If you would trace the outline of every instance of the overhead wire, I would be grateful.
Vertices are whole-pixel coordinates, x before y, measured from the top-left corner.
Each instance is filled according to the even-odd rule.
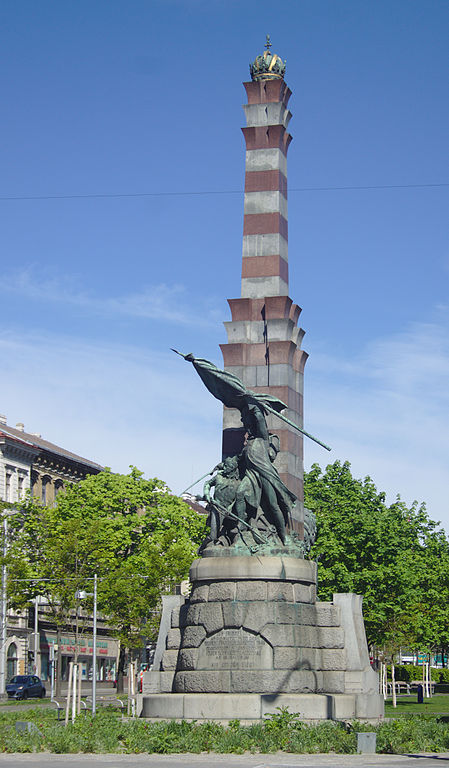
[[[0,195],[0,201],[37,201],[73,199],[106,199],[160,197],[226,195],[244,194],[243,190],[183,190],[179,191],[170,191],[123,193],[95,193],[48,195]],[[440,188],[449,187],[449,182],[439,182],[437,183],[382,184],[378,185],[349,185],[333,186],[297,187],[288,189],[290,193],[301,192],[346,191],[381,190],[391,189]]]

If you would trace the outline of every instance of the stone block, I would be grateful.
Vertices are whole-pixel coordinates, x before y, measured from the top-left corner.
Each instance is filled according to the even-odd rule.
[[[169,649],[179,649],[181,642],[181,632],[179,628],[173,628],[167,631],[166,648]]]
[[[313,626],[317,626],[316,615],[316,604],[302,604],[297,606],[300,610],[300,618],[298,622],[300,624]]]
[[[367,719],[372,720],[383,718],[384,714],[384,702],[383,698],[380,694],[374,693],[376,694],[355,694],[355,717],[358,719],[363,720]]]
[[[274,669],[282,669],[293,670],[302,668],[302,655],[303,657],[302,649],[289,647],[278,647],[274,649]]]
[[[281,625],[270,623],[262,628],[261,632],[261,636],[274,647],[281,646],[296,646],[295,637],[295,627],[292,625]]]
[[[302,693],[314,693],[317,688],[317,677],[321,674],[308,670],[261,670],[259,671],[242,670],[231,672],[231,686],[233,692],[237,692],[273,694],[281,692]]]
[[[340,594],[338,593],[333,595],[333,604],[339,607],[341,614],[341,625],[344,630],[345,638],[345,645],[350,669],[355,670],[363,670],[369,667],[369,656],[362,611],[363,596],[347,593]]]
[[[223,628],[223,616],[222,605],[219,603],[207,603],[199,605],[199,623],[203,625],[208,635],[217,632]]]
[[[273,603],[268,603],[261,600],[256,602],[231,602],[223,604],[223,619],[225,628],[236,628],[243,627],[247,630],[257,633],[269,622],[274,622],[276,619],[277,605]]]
[[[307,670],[317,670],[321,668],[320,664],[321,660],[321,650],[311,647],[302,647],[301,650],[300,666],[297,668]]]
[[[286,671],[274,670],[235,670],[231,672],[231,692],[240,693],[273,693],[286,690],[287,681],[290,673]]]
[[[191,693],[227,693],[231,692],[230,685],[230,671],[184,671],[176,673],[174,682],[175,690],[178,692]]]
[[[152,670],[143,674],[142,685],[142,693],[144,694],[159,693],[161,689],[160,678],[162,673],[158,671]]]
[[[288,603],[284,603],[276,605],[276,621],[280,624],[293,624],[298,625],[302,624],[303,612],[303,608],[312,608],[312,606],[307,606],[292,602]]]
[[[267,586],[268,586],[267,598],[270,601],[281,601],[291,603],[293,603],[295,599],[294,594],[293,583],[287,582],[277,581],[279,582],[269,582]]]
[[[235,600],[236,590],[236,586],[235,582],[227,582],[223,581],[210,584],[209,589],[209,594],[208,598],[209,602],[220,601],[228,601]]]
[[[283,690],[286,692],[297,693],[315,693],[317,690],[319,673],[311,670],[304,670],[294,670],[287,673],[285,679]]]
[[[324,648],[345,648],[345,637],[343,629],[340,627],[319,627],[316,628],[318,639],[317,647]]]
[[[180,607],[179,612],[178,625],[181,629],[191,622],[188,621],[188,614],[191,609],[190,603],[186,602],[185,604]]]
[[[158,672],[152,671],[144,673],[143,684],[143,695],[147,695],[157,693],[168,693],[172,691],[173,681],[175,672],[174,670]]]
[[[298,603],[314,603],[316,598],[316,589],[311,587],[313,586],[296,583],[294,586],[294,601]]]
[[[316,616],[316,624],[319,626],[326,626],[330,627],[335,626],[340,626],[340,608],[331,604],[333,603],[318,602],[315,606]]]
[[[194,585],[190,597],[190,604],[201,602],[208,602],[209,584],[200,584],[198,585]]]
[[[198,603],[193,605],[189,605],[186,615],[186,626],[204,626],[207,634],[211,634],[223,628],[223,616],[221,603]]]
[[[177,665],[178,655],[178,650],[167,650],[163,652],[162,661],[162,671],[175,670]]]
[[[236,597],[236,601],[266,601],[267,597],[267,584],[262,581],[244,581],[240,582],[237,582]]]
[[[173,670],[160,672],[160,693],[171,693],[173,689],[173,684],[175,673],[176,672]]]
[[[184,629],[182,637],[182,648],[196,648],[199,646],[206,636],[206,631],[203,626],[189,626]]]
[[[178,628],[180,625],[179,618],[180,620],[180,607],[179,607],[172,609],[171,618],[171,627],[174,628]]]
[[[141,716],[145,718],[176,719],[182,719],[184,715],[184,696],[181,694],[169,693],[171,694],[159,694],[142,697],[142,711]]]
[[[181,595],[162,595],[162,611],[157,642],[153,662],[153,666],[154,670],[161,670],[162,666],[162,656],[167,647],[167,634],[172,625],[172,615],[174,611],[176,616],[181,606],[185,603],[185,597]]]
[[[294,694],[281,693],[273,695],[261,695],[261,712],[262,716],[269,714],[279,713],[277,708],[284,707],[288,708],[290,712],[297,713],[303,718],[307,720],[319,720],[329,718],[329,698],[324,695],[310,694]]]
[[[276,620],[276,616],[279,605],[278,604],[265,602],[259,601],[261,602],[249,603],[247,605],[247,610],[243,625],[244,628],[255,633],[259,633],[264,626],[269,622],[272,622]]]
[[[348,693],[356,693],[373,694],[378,692],[379,686],[378,674],[374,671],[370,665],[363,670],[354,670],[350,668],[353,661],[352,657],[349,656],[347,665],[349,668],[345,675],[345,691]]]
[[[206,605],[206,603],[197,603],[193,604],[189,603],[186,607],[186,610],[180,616],[180,627],[193,626],[197,626],[199,623],[200,609],[202,605]]]
[[[220,720],[237,719],[245,720],[250,719],[256,720],[260,718],[260,695],[242,694],[235,695],[229,694],[225,695],[221,694],[190,694],[185,697],[184,717],[190,719],[207,720],[216,719]]]
[[[279,646],[287,646],[309,648],[344,648],[344,634],[342,629],[338,627],[319,627],[304,625],[286,624],[276,624],[270,622],[260,630],[260,634],[274,647]],[[279,604],[279,608],[288,608],[290,607]]]
[[[332,719],[341,720],[353,719],[356,715],[356,709],[355,696],[348,694],[332,695]]]
[[[183,649],[179,651],[178,662],[178,669],[183,670],[194,670],[197,668],[198,656],[198,648],[190,648],[188,649]]]
[[[316,677],[316,691],[319,693],[345,693],[345,684],[344,672],[340,671],[321,671],[315,673]]]
[[[323,670],[346,671],[346,652],[344,648],[342,649],[322,649],[319,653],[320,659],[318,663],[320,665],[316,668]]]
[[[222,605],[223,621],[224,627],[227,629],[237,629],[243,626],[248,610],[249,603],[233,602]]]

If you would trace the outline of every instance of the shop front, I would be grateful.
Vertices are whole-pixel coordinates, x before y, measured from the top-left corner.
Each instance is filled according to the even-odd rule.
[[[68,680],[70,662],[74,662],[76,657],[81,669],[81,679],[86,682],[92,680],[93,672],[93,638],[80,638],[77,649],[75,644],[74,639],[63,635],[60,639],[62,659],[61,675],[60,679],[64,681]],[[118,641],[110,638],[106,639],[97,639],[96,648],[96,679],[100,682],[113,682],[116,678],[119,647]],[[41,679],[45,681],[50,679],[51,673],[51,659],[56,660],[58,655],[57,638],[49,633],[41,638],[40,648],[41,666]]]

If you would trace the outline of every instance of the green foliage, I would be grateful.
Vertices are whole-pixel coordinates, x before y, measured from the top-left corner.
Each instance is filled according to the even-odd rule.
[[[328,601],[334,592],[353,592],[364,595],[364,614],[369,643],[384,647],[393,653],[402,645],[424,649],[437,644],[445,645],[448,636],[449,616],[449,545],[444,532],[438,529],[438,524],[428,518],[424,505],[419,506],[416,502],[409,509],[399,498],[388,507],[385,503],[385,493],[379,493],[369,476],[363,480],[353,479],[349,463],[336,462],[322,471],[316,463],[305,476],[305,503],[317,516],[318,537],[310,556],[319,559],[319,597]]]
[[[423,667],[409,664],[404,665],[395,665],[395,680],[404,682],[421,681],[423,678]],[[449,683],[449,668],[437,668],[431,667],[430,670],[431,679],[438,683]],[[391,665],[387,665],[387,671],[388,679],[391,680]]]
[[[411,752],[443,752],[449,750],[449,725],[438,718],[426,716],[409,716],[376,725],[359,723],[345,724],[328,721],[315,725],[307,725],[301,722],[300,716],[283,708],[262,722],[249,726],[241,726],[238,720],[231,721],[227,726],[216,722],[197,723],[193,722],[148,722],[144,720],[123,721],[118,713],[110,710],[99,710],[96,717],[82,715],[66,727],[57,723],[54,710],[28,710],[25,718],[36,724],[42,734],[15,733],[14,722],[25,717],[22,713],[0,713],[0,751],[5,752],[102,753],[158,753],[162,754],[211,752],[220,753],[270,753],[280,751],[299,754],[318,753],[332,753],[347,754],[356,752],[356,731],[377,731],[377,752],[400,754]]]
[[[419,716],[408,716],[386,722],[377,728],[377,752],[396,754],[401,754],[413,752],[445,752],[449,747],[449,729],[447,724],[433,717]]]
[[[61,626],[66,625],[77,606],[76,591],[92,592],[92,577],[98,574],[98,607],[118,627],[120,637],[126,646],[138,645],[145,628],[147,636],[150,628],[144,627],[143,622],[157,606],[162,591],[169,591],[173,585],[185,578],[198,546],[204,535],[205,521],[186,504],[170,493],[166,485],[157,479],[146,480],[135,467],[128,475],[115,474],[107,470],[69,486],[66,492],[58,495],[56,505],[51,508],[43,506],[30,496],[21,506],[21,514],[9,519],[13,534],[8,554],[10,601],[16,607],[22,607],[37,594],[47,597],[55,621]],[[92,610],[92,594],[82,604],[88,611]]]

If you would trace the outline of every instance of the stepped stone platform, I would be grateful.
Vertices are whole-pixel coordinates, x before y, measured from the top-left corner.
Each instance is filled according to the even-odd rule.
[[[258,721],[281,706],[287,706],[291,712],[299,712],[305,720],[346,719],[377,720],[383,716],[383,700],[378,691],[378,676],[370,666],[362,613],[362,597],[352,594],[334,594],[332,602],[316,602],[316,563],[295,557],[231,555],[228,548],[228,556],[200,558],[193,563],[190,573],[192,589],[189,599],[174,595],[164,599],[163,613],[153,671],[145,673],[139,703],[140,716],[155,719],[227,720],[237,718],[244,722]]]

